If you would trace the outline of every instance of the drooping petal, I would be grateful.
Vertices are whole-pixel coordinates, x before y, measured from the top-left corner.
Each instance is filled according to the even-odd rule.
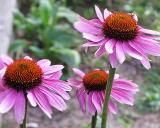
[[[73,71],[74,73],[82,78],[84,77],[85,73],[80,70],[76,68],[73,68]]]
[[[50,118],[51,118],[52,110],[50,105],[48,101],[46,96],[37,88],[33,90],[33,91],[35,98],[36,102],[38,105],[46,115]]]
[[[69,94],[65,91],[59,87],[53,84],[55,83],[52,83],[52,84],[49,82],[45,82],[47,83],[40,85],[43,86],[55,92],[64,98],[64,99],[69,100],[70,98]]]
[[[61,80],[53,79],[44,79],[44,82],[49,85],[53,85],[52,84],[64,90],[65,91],[71,91],[72,88],[69,86],[69,83]]]
[[[139,31],[140,32],[146,33],[147,34],[156,35],[160,35],[160,32],[148,29],[147,29],[140,27],[138,28],[140,28]]]
[[[143,50],[146,54],[150,54],[156,56],[160,56],[160,45],[158,44],[157,43],[157,42],[151,39],[143,38],[141,37],[136,40],[138,42],[134,42],[135,45],[143,49]]]
[[[149,70],[151,67],[150,62],[148,61],[150,61],[147,56],[144,56],[142,60],[141,61],[142,65],[147,69]]]
[[[116,89],[112,89],[111,96],[116,100],[122,104],[127,104],[132,106],[134,101],[133,94],[132,94],[129,92],[124,90]]]
[[[1,102],[0,105],[0,113],[6,113],[7,112],[14,106],[17,94],[18,93],[14,90],[12,89],[8,89],[3,93],[6,93],[7,94]]]
[[[45,94],[48,99],[49,103],[54,107],[60,111],[64,111],[67,107],[64,101],[61,97],[57,95],[52,92],[51,93],[48,89],[41,87],[40,88],[41,92]]]
[[[113,52],[113,53],[109,55],[109,59],[111,64],[113,68],[116,68],[119,64],[118,60],[116,56],[116,52]]]
[[[117,114],[118,112],[118,110],[116,105],[110,98],[109,104],[108,108],[109,106],[109,111],[114,114]]]
[[[137,60],[142,60],[143,56],[142,58],[143,55],[137,51],[137,50],[132,47],[127,43],[123,43],[123,46],[124,52],[134,58],[139,59]]]
[[[102,110],[101,105],[101,100],[100,102],[99,97],[95,91],[92,96],[92,101],[98,113],[101,114]]]
[[[105,44],[104,42],[103,46],[102,44],[95,53],[95,57],[98,58],[99,58],[105,54],[106,53]]]
[[[81,88],[83,85],[82,80],[79,80],[74,77],[72,77],[68,79],[68,81],[71,87],[72,86],[77,88]]]
[[[30,103],[33,107],[36,107],[37,105],[35,98],[35,97],[32,91],[30,91],[27,93],[27,97]]]
[[[102,14],[99,8],[97,8],[99,7],[95,5],[95,9],[97,16],[101,22],[104,22],[104,19]]]
[[[116,79],[115,81],[114,79],[113,85],[113,89],[120,89],[132,92],[134,93],[138,91],[139,89],[138,90],[138,85],[137,85],[134,83],[130,81],[121,79]]]
[[[93,93],[91,91],[88,95],[88,112],[89,112],[93,115],[95,115],[96,111],[96,109],[92,101],[92,97]]]
[[[113,53],[113,49],[117,41],[110,39],[112,40],[108,40],[105,44],[105,48],[106,50],[109,54]]]
[[[80,106],[82,111],[85,112],[86,112],[86,93],[84,89],[85,88],[82,88],[76,91],[78,92],[76,93]]]
[[[125,60],[126,59],[124,51],[122,46],[123,42],[117,42],[116,45],[116,53],[117,59],[118,59],[120,64],[122,64]]]
[[[20,91],[17,93],[17,94],[15,102],[14,109],[16,120],[18,124],[22,124],[23,120],[25,116],[25,110],[26,104],[26,100],[24,96],[24,93]]]

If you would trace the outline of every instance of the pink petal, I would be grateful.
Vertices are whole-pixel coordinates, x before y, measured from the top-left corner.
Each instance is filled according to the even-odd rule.
[[[51,118],[52,110],[50,105],[48,101],[46,96],[37,88],[33,90],[34,95],[36,102],[46,115],[50,118]]]
[[[91,41],[96,42],[98,42],[104,39],[104,36],[98,36],[87,33],[83,33],[83,38],[84,38]]]
[[[138,18],[136,14],[133,13],[131,14],[134,20],[138,22]]]
[[[49,91],[47,91],[49,90],[41,87],[40,88],[41,92],[45,94],[47,97],[50,104],[54,107],[60,111],[64,111],[67,107],[63,99],[59,96]]]
[[[101,45],[95,53],[95,57],[98,58],[102,57],[106,52],[105,46],[105,42],[103,45]]]
[[[12,89],[8,89],[3,93],[7,93],[6,94],[5,98],[1,101],[0,106],[0,113],[6,113],[7,112],[14,106],[17,94],[18,93],[14,90]]]
[[[30,56],[25,56],[24,59],[33,60]]]
[[[84,77],[85,73],[80,70],[76,68],[73,68],[73,71],[74,73],[82,78]]]
[[[99,8],[97,8],[99,7],[95,5],[95,9],[97,17],[98,17],[101,22],[104,22],[104,19],[102,14]]]
[[[90,22],[91,23],[97,27],[100,28],[104,27],[103,26],[102,22],[98,19],[93,19],[89,20]]]
[[[150,69],[151,67],[148,57],[144,56],[142,60],[141,61],[141,62],[146,69]]]
[[[139,31],[147,34],[156,35],[160,35],[160,32],[152,30],[147,29],[140,27]]]
[[[86,93],[84,89],[85,88],[80,88],[82,89],[77,90],[77,95],[76,93],[80,106],[82,111],[85,112],[86,110]]]
[[[101,114],[102,111],[101,102],[99,99],[99,97],[95,91],[92,96],[92,101],[98,113]]]
[[[137,51],[137,50],[132,47],[126,42],[123,43],[123,48],[124,52],[131,56],[131,57],[135,58],[139,60],[142,60],[142,57],[143,55]]]
[[[109,55],[109,59],[111,64],[113,68],[116,68],[119,64],[119,63],[116,56],[116,52],[113,52],[113,53]]]
[[[116,41],[114,40],[108,40],[107,42],[106,40],[105,47],[106,51],[110,54],[113,53],[113,49],[116,43]]]
[[[88,95],[88,111],[93,115],[95,115],[96,111],[96,107],[95,109],[94,105],[92,101],[92,97],[93,93],[91,91]]]
[[[5,66],[2,60],[0,58],[0,70]]]
[[[55,72],[62,70],[64,67],[63,65],[54,65],[50,66],[47,68],[42,70],[44,70],[44,74],[46,75],[50,75],[54,73]]]
[[[28,91],[27,97],[30,103],[33,107],[36,107],[37,105],[35,98],[35,97],[32,91],[30,91],[29,93]]]
[[[69,84],[74,87],[79,88],[80,88],[84,85],[83,84],[82,80],[77,80],[76,78],[72,77],[68,79]]]
[[[58,71],[56,72],[55,72],[51,75],[48,77],[47,75],[47,78],[52,79],[60,79],[63,73],[61,72],[63,71]]]
[[[80,32],[85,33],[89,33],[94,35],[98,35],[102,33],[102,30],[99,28],[93,25],[93,24],[86,20],[85,22],[83,21],[79,21],[74,24],[74,27]]]
[[[111,100],[110,99],[109,104],[108,108],[109,106],[109,111],[113,113],[113,114],[117,114],[118,112],[118,110],[116,104]]]
[[[18,124],[22,124],[25,114],[26,101],[24,95],[24,93],[22,92],[18,92],[17,96],[16,97],[15,106],[14,104],[14,109],[16,120]]]
[[[156,56],[160,56],[160,45],[156,43],[158,43],[158,42],[151,39],[144,38],[140,37],[142,38],[137,39],[137,43],[135,40],[134,44],[139,47],[142,48],[145,53],[150,54]]]
[[[137,85],[134,83],[133,82],[121,79],[116,79],[115,81],[114,79],[113,85],[113,89],[121,89],[132,92],[137,92],[139,90]]]
[[[0,70],[0,79],[2,80],[5,74],[7,67],[4,67],[4,68]]]
[[[5,65],[11,65],[9,64],[13,63],[13,61],[10,57],[6,55],[2,55],[0,58],[3,62]]]
[[[52,83],[52,84],[49,82],[47,82],[44,84],[41,85],[43,86],[51,90],[52,90],[64,98],[64,99],[69,100],[70,98],[69,94],[59,87],[53,84],[55,83]]]
[[[3,91],[1,92],[0,93],[0,104],[6,96],[8,92],[9,91]]]
[[[106,19],[109,15],[113,14],[107,9],[105,9],[104,12],[104,19]]]
[[[121,65],[125,60],[126,59],[125,54],[122,46],[123,44],[123,42],[117,42],[116,45],[116,55],[119,62]]]
[[[84,47],[88,47],[99,46],[103,43],[99,42],[88,42],[82,45]]]
[[[116,100],[122,104],[127,104],[132,106],[134,101],[133,95],[131,94],[130,93],[130,92],[118,89],[112,89],[111,96]]]
[[[69,83],[61,80],[53,79],[45,79],[45,83],[46,83],[50,85],[52,84],[64,90],[65,91],[71,91],[72,88],[69,86]]]
[[[43,60],[39,60],[37,63],[42,69],[50,66],[51,65],[51,61],[47,59],[41,59]]]

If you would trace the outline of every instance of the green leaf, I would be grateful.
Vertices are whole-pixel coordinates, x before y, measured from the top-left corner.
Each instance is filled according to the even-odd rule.
[[[39,3],[40,5],[38,10],[36,10],[40,12],[38,12],[40,17],[41,17],[41,19],[45,25],[47,25],[52,21],[50,21],[52,17],[52,8],[51,4],[49,0],[40,0]]]
[[[80,63],[80,57],[79,53],[75,50],[67,49],[56,49],[52,48],[51,50],[52,50],[55,56],[63,62],[67,64],[67,65],[74,66],[78,66]]]
[[[58,16],[62,18],[66,18],[69,22],[73,23],[78,20],[78,14],[77,14],[71,10],[65,7],[60,7],[58,12],[57,15]]]
[[[20,50],[26,47],[27,45],[27,41],[26,40],[18,39],[16,40],[12,43],[11,44],[9,50],[11,52],[15,52]]]
[[[35,46],[30,46],[29,49],[35,56],[41,58],[45,56],[45,54],[44,50],[41,49]]]

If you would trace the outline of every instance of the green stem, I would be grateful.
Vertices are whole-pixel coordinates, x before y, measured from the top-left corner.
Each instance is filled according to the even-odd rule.
[[[20,124],[20,128],[26,128],[26,124],[27,114],[27,98],[26,96],[26,100],[25,111],[25,116],[22,124]]]
[[[97,110],[94,116],[92,116],[91,128],[96,128],[97,116]]]
[[[107,122],[106,124],[108,113],[108,108],[110,96],[112,88],[112,85],[115,73],[116,69],[117,68],[112,68],[112,67],[110,64],[109,76],[106,88],[105,93],[106,91],[105,95],[105,99],[103,108],[102,117],[101,128],[107,128],[106,125],[107,127]]]

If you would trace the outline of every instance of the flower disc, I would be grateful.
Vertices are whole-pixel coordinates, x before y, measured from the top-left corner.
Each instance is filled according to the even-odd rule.
[[[105,19],[105,22],[103,26],[103,29],[105,36],[111,38],[122,41],[126,41],[134,39],[137,34],[137,21],[132,17],[134,16],[127,13],[119,12],[116,13],[114,13],[109,16]]]
[[[13,88],[17,90],[21,90],[25,91],[33,88],[41,83],[42,76],[43,72],[42,74],[42,69],[39,67],[35,61],[27,59],[21,59],[14,61],[12,64],[8,65],[8,66],[5,73],[4,78],[4,80],[7,85],[8,86]]]
[[[85,74],[85,76],[83,78],[83,82],[86,90],[91,91],[100,91],[105,89],[106,87],[107,82],[109,74],[108,75],[105,71],[101,70],[94,70],[90,72]]]

